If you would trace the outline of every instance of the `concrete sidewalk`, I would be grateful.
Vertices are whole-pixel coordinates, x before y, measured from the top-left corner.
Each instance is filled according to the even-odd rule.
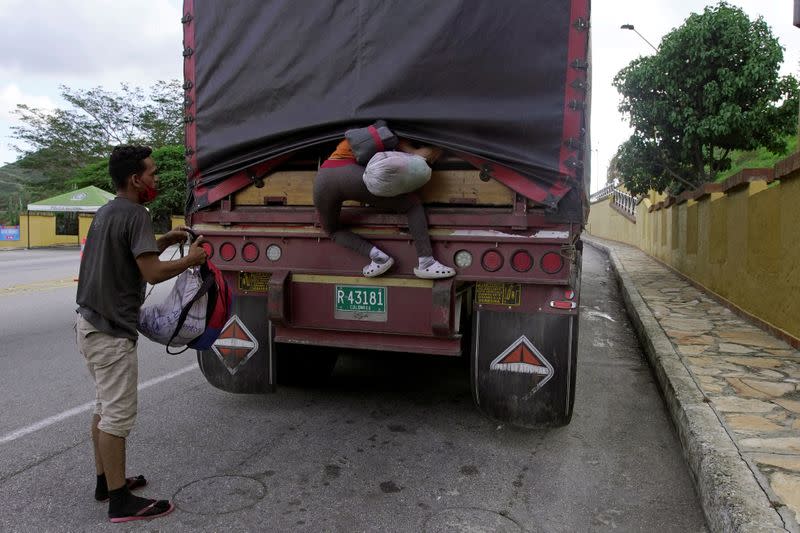
[[[683,447],[711,531],[799,531],[800,509],[800,352],[741,318],[662,264],[636,248],[584,234],[583,241],[609,254],[629,314],[660,385]]]

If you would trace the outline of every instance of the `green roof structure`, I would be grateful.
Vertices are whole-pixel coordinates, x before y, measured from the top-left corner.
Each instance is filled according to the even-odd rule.
[[[115,197],[115,195],[94,186],[87,187],[28,204],[27,211],[66,212],[76,212],[93,213]]]

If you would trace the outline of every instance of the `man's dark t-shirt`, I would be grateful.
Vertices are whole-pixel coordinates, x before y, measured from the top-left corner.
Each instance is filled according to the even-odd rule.
[[[138,339],[137,320],[144,297],[146,286],[135,258],[147,252],[159,253],[149,213],[143,206],[118,196],[98,210],[88,231],[79,272],[77,295],[78,312],[97,329],[111,336]]]

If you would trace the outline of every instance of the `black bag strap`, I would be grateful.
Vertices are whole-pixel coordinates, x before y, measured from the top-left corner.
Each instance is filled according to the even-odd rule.
[[[166,352],[169,354],[174,355],[181,354],[190,348],[186,345],[182,350],[175,352],[170,351],[170,345],[184,324],[189,311],[195,302],[201,298],[204,294],[208,293],[215,283],[215,279],[213,273],[209,271],[208,275],[204,278],[203,282],[197,292],[187,304],[183,307],[176,327],[166,346]]]

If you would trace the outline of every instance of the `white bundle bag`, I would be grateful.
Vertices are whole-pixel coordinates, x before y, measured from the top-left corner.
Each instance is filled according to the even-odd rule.
[[[138,330],[144,335],[155,342],[172,347],[184,346],[202,334],[206,326],[206,316],[208,301],[208,294],[203,294],[194,303],[190,302],[198,292],[202,284],[202,276],[198,267],[192,267],[178,275],[170,292],[164,301],[158,304],[141,308],[138,323]],[[180,331],[176,332],[180,316],[184,308],[191,303],[190,308]]]
[[[418,155],[394,151],[377,152],[367,164],[363,177],[364,182],[369,192],[376,196],[385,197],[392,197],[412,192],[424,186],[431,179],[431,169],[424,158]]]

